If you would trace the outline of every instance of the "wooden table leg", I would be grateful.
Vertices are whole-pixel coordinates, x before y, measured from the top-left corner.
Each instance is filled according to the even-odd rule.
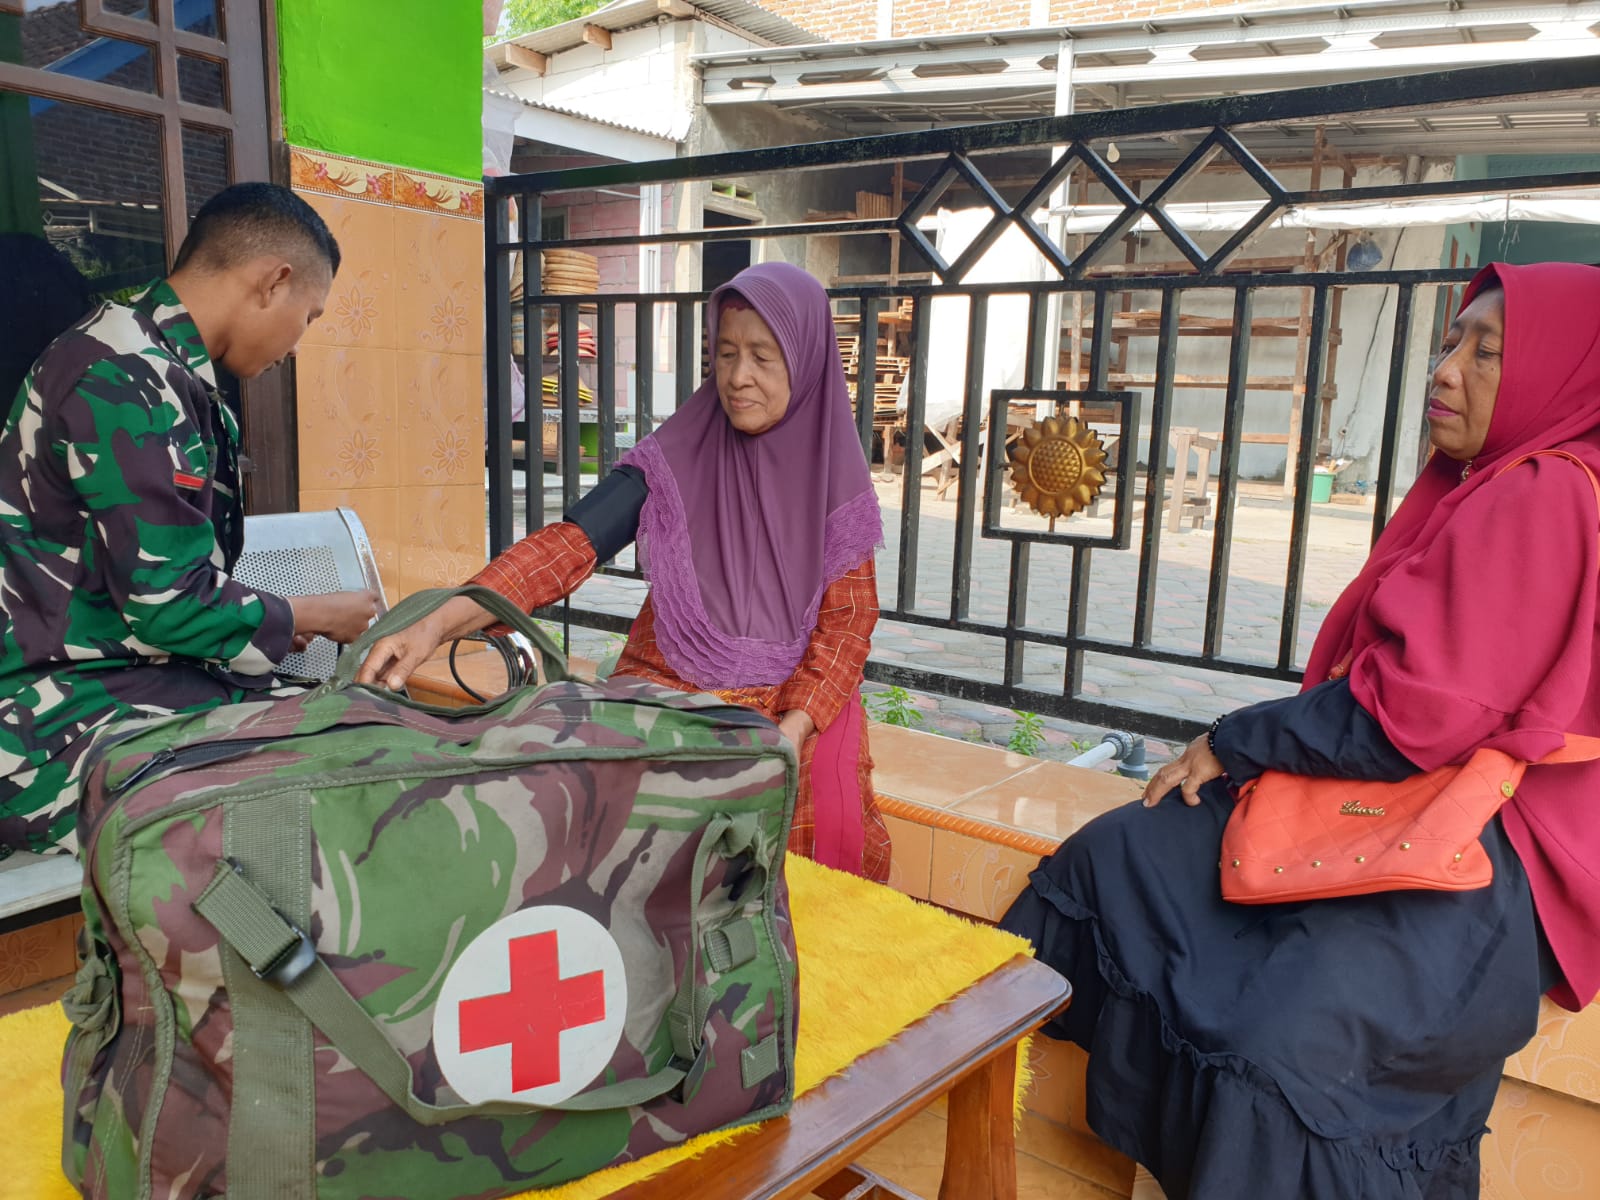
[[[965,1076],[949,1093],[945,1166],[938,1200],[1015,1200],[1017,1187],[1014,1112],[1017,1049],[1013,1046]]]
[[[1168,522],[1168,531],[1179,532],[1187,484],[1188,458],[1192,435],[1190,431],[1172,431],[1175,446],[1173,461],[1173,477],[1171,507]]]

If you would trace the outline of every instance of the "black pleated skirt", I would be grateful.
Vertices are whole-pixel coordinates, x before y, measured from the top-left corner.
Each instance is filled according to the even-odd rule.
[[[1147,1167],[1173,1200],[1456,1200],[1479,1196],[1478,1147],[1506,1059],[1534,1034],[1541,988],[1539,938],[1527,877],[1497,821],[1482,836],[1496,871],[1490,887],[1466,893],[1408,892],[1269,906],[1234,905],[1222,899],[1218,882],[1220,839],[1232,802],[1220,781],[1205,788],[1196,809],[1170,798],[1152,810],[1132,804],[1096,819],[1043,861],[1001,925],[1034,941],[1039,958],[1067,976],[1075,988],[1071,1006],[1045,1030],[1089,1050],[1087,1121],[1105,1141]]]

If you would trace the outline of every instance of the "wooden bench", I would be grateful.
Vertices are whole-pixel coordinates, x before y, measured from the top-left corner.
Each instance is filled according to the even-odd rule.
[[[943,1182],[938,1195],[963,1200],[1015,1200],[1017,1189],[1014,1101],[1017,1044],[1063,1006],[1071,993],[1064,980],[1031,959],[1016,958],[900,1032],[892,1041],[861,1056],[849,1069],[799,1097],[790,1113],[617,1193],[624,1200],[793,1200],[813,1194],[831,1200],[915,1197],[852,1163],[854,1159],[939,1099],[948,1096]]]
[[[83,872],[76,857],[68,855],[44,856],[18,851],[0,862],[0,1014],[53,999],[55,995],[42,993],[54,988],[57,993],[76,968],[76,935],[82,923],[79,898]]]

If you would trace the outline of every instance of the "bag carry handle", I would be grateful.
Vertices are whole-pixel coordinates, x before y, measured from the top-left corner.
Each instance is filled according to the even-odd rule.
[[[459,588],[429,589],[412,593],[379,618],[340,655],[334,672],[318,693],[344,690],[353,686],[357,672],[372,648],[380,638],[402,631],[458,596],[472,599],[508,627],[528,637],[539,651],[547,681],[558,682],[572,679],[566,657],[534,619],[501,594],[481,585],[467,585]]]
[[[219,860],[213,879],[192,906],[262,979],[274,984],[330,1042],[376,1084],[393,1103],[421,1125],[436,1125],[474,1115],[513,1115],[545,1110],[581,1112],[627,1108],[659,1098],[686,1080],[704,1046],[704,1021],[695,1022],[701,939],[692,934],[687,964],[666,1016],[678,1063],[646,1077],[606,1085],[557,1103],[537,1104],[497,1101],[480,1104],[432,1105],[415,1095],[410,1064],[316,952],[310,938],[282,916],[233,861]],[[691,874],[691,912],[698,909],[708,862],[727,838],[724,856],[736,855],[756,838],[757,816],[753,814],[719,815],[709,822],[696,851]]]

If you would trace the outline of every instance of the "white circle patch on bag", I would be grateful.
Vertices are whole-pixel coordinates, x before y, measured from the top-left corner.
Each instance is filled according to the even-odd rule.
[[[466,1102],[560,1103],[584,1089],[604,1070],[615,1052],[627,1014],[627,988],[622,954],[608,930],[588,914],[566,906],[542,906],[519,911],[498,921],[476,937],[459,956],[445,979],[433,1018],[434,1049],[446,1081]]]

